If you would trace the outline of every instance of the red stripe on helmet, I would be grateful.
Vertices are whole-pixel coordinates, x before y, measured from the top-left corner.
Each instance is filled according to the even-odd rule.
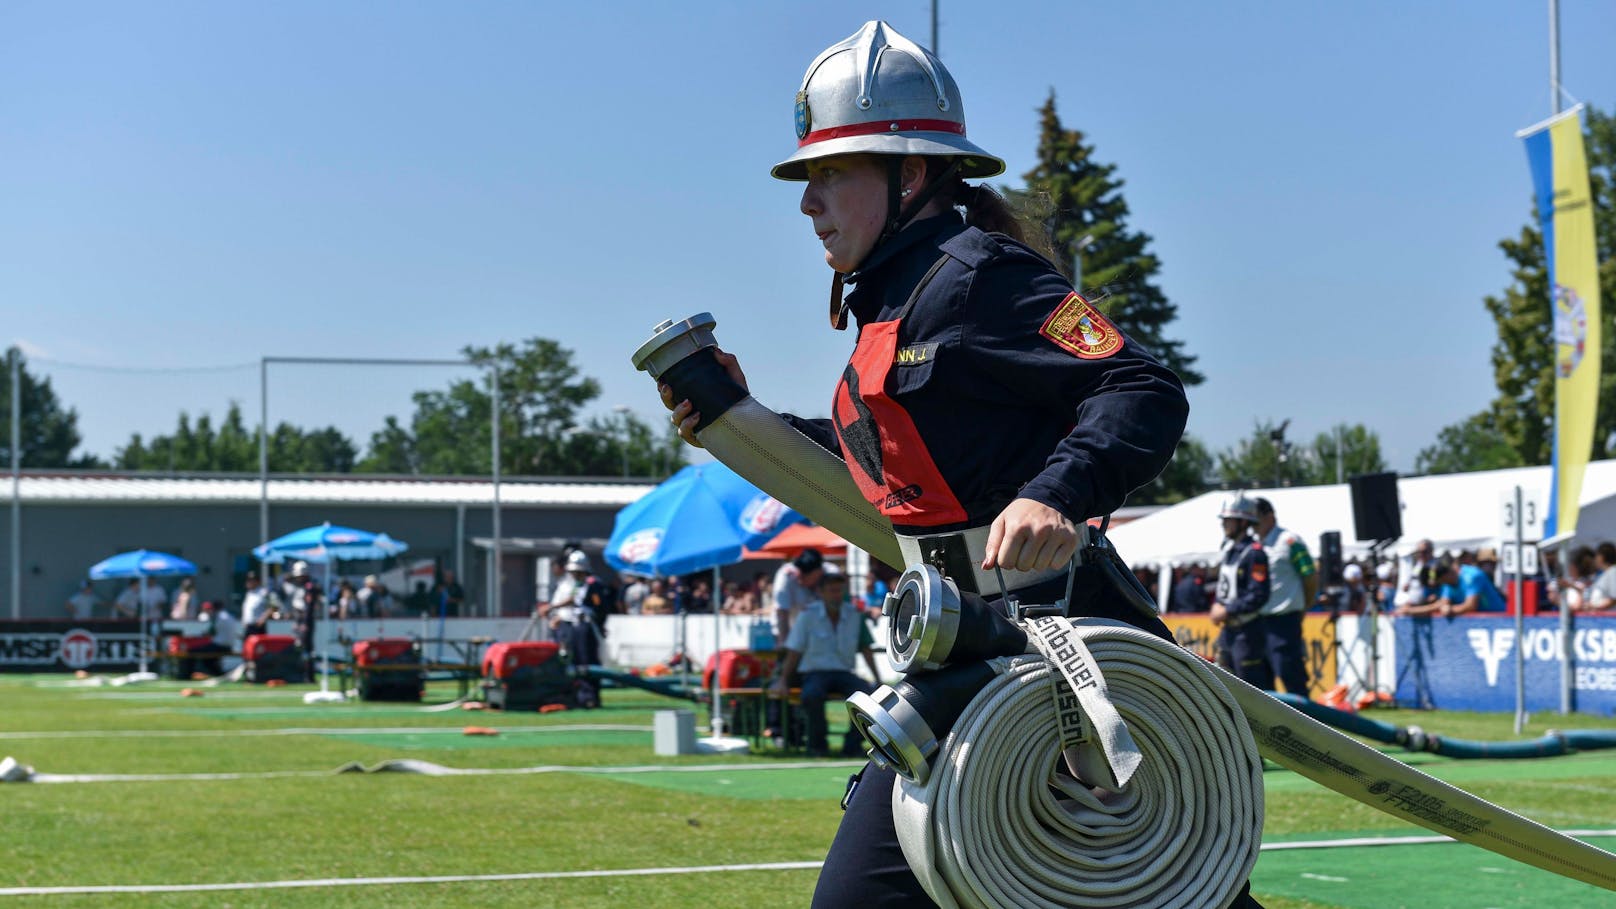
[[[919,131],[949,132],[963,136],[967,133],[963,123],[937,119],[912,119],[874,121],[827,128],[811,132],[799,141],[799,148],[825,140],[856,136]]]

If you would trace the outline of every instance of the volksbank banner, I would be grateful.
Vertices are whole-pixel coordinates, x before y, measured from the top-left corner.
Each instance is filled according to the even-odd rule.
[[[1395,628],[1398,673],[1395,695],[1399,704],[1480,711],[1514,711],[1517,648],[1524,652],[1527,711],[1557,710],[1560,704],[1561,666],[1559,618],[1555,617],[1527,617],[1524,623],[1524,637],[1518,641],[1513,617],[1397,618]],[[1584,618],[1575,625],[1571,642],[1574,677],[1573,707],[1577,712],[1604,715],[1616,713],[1616,620]]]
[[[1579,106],[1517,134],[1525,140],[1545,249],[1550,291],[1555,362],[1555,406],[1552,491],[1544,529],[1546,538],[1576,531],[1583,474],[1591,454],[1600,383],[1601,311],[1594,221]]]

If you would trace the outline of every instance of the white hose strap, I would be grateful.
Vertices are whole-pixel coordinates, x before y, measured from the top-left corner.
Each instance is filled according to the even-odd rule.
[[[1232,696],[1201,659],[1144,631],[1108,620],[1080,619],[1071,623],[1103,671],[1111,700],[1143,756],[1125,792],[1117,793],[1082,786],[1061,767],[1059,731],[1050,716],[1050,700],[1062,675],[1041,657],[1025,656],[992,661],[999,674],[972,700],[940,747],[928,784],[919,787],[899,778],[893,794],[894,819],[904,855],[933,900],[943,907],[1161,907],[1165,909],[1223,909],[1239,892],[1256,861],[1263,818],[1262,764],[1244,717]]]
[[[1142,758],[1125,724],[1111,701],[1103,673],[1070,620],[1060,616],[1035,618],[1026,624],[1030,642],[1064,677],[1054,684],[1053,701],[1057,723],[1059,749],[1070,774],[1078,780],[1116,793],[1124,790]]]

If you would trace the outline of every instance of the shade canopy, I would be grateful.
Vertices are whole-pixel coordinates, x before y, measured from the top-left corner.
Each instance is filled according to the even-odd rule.
[[[1402,534],[1396,549],[1406,552],[1417,540],[1430,539],[1439,553],[1500,545],[1502,503],[1520,486],[1528,500],[1546,502],[1551,483],[1551,467],[1539,466],[1454,474],[1399,478],[1397,485]],[[1214,564],[1220,556],[1222,532],[1218,511],[1225,492],[1212,492],[1181,502],[1109,531],[1108,536],[1129,563]],[[1339,530],[1344,554],[1354,558],[1368,553],[1369,542],[1356,539],[1352,493],[1348,484],[1247,490],[1248,495],[1267,497],[1274,504],[1278,524],[1297,533],[1316,554],[1321,533]],[[1585,474],[1580,497],[1582,513],[1572,545],[1616,539],[1616,460],[1591,461]]]
[[[322,564],[335,560],[379,559],[398,555],[408,550],[408,544],[382,534],[326,523],[301,529],[264,543],[253,550],[253,554],[260,560],[267,563],[279,563],[290,559]]]
[[[89,578],[96,579],[188,576],[197,574],[196,565],[182,558],[166,553],[141,549],[117,554],[98,563],[89,569]]]
[[[715,462],[688,466],[618,513],[604,556],[617,571],[664,577],[694,572],[739,562],[744,548],[762,546],[786,527],[803,522],[806,518],[763,492],[722,463]]]
[[[824,556],[838,558],[847,556],[848,542],[825,527],[811,524],[798,524],[785,529],[760,548],[746,550],[745,559],[772,559],[787,560],[792,559],[808,548],[816,549]]]

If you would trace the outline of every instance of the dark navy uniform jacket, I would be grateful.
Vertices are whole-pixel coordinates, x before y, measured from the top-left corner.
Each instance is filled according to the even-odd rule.
[[[859,325],[893,320],[924,275],[946,254],[950,258],[927,285],[900,326],[895,362],[885,389],[907,412],[932,459],[968,517],[949,526],[897,527],[900,532],[931,533],[989,524],[1014,498],[1025,497],[1053,507],[1074,522],[1115,511],[1131,491],[1153,479],[1168,462],[1183,432],[1189,408],[1178,376],[1072,296],[1072,286],[1046,259],[1011,238],[966,226],[957,212],[913,223],[875,251],[857,274],[846,303]],[[1055,316],[1080,310],[1094,316],[1111,344],[1089,345],[1067,325],[1067,344],[1051,338]],[[830,420],[807,420],[785,415],[798,429],[841,458],[842,452]]]
[[[1250,536],[1236,540],[1226,540],[1220,567],[1217,601],[1225,607],[1235,625],[1257,618],[1270,597],[1270,584],[1268,558],[1260,542]]]

